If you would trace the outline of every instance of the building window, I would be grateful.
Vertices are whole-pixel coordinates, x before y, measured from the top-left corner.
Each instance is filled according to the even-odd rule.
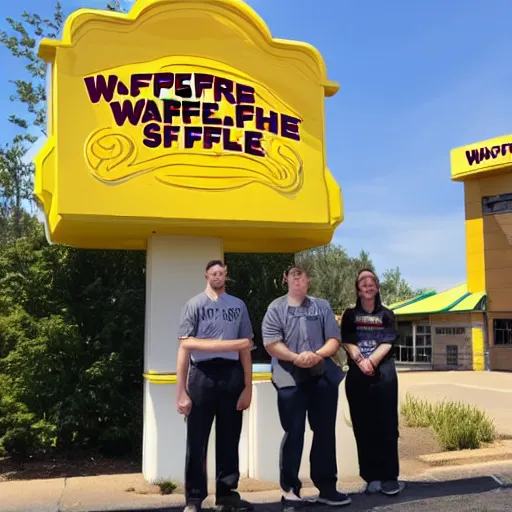
[[[415,362],[430,363],[432,358],[432,346],[431,329],[430,325],[416,325],[416,342],[415,351],[416,353]]]
[[[435,329],[435,333],[436,335],[445,336],[462,336],[466,334],[466,329],[463,327],[436,327]]]
[[[456,345],[447,345],[446,348],[446,362],[447,366],[458,366],[458,346]]]
[[[397,325],[398,345],[396,346],[395,351],[396,361],[404,363],[410,363],[414,362],[413,332],[413,327],[412,322],[398,322]]]
[[[493,323],[494,339],[494,345],[505,345],[512,346],[512,319],[494,319]]]

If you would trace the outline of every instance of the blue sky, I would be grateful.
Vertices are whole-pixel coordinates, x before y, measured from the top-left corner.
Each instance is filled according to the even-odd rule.
[[[369,251],[379,272],[397,265],[413,286],[443,289],[465,281],[463,186],[450,181],[449,153],[451,148],[512,132],[512,67],[509,63],[512,35],[509,19],[512,11],[510,0],[461,0],[418,2],[407,0],[367,0],[248,0],[249,4],[263,17],[275,37],[307,41],[318,48],[326,60],[329,77],[342,85],[336,97],[326,99],[328,165],[343,190],[346,218],[333,239],[355,256],[362,248]],[[0,142],[9,140],[11,127],[5,119],[13,107],[7,99],[12,87],[6,82],[20,73],[15,62],[2,47],[0,54],[1,75],[0,82],[0,111],[6,113],[0,120]],[[49,16],[55,1],[51,0],[21,0],[17,2],[2,2],[0,8],[1,27],[6,16],[18,17],[23,9]],[[80,7],[102,7],[104,0],[63,0],[66,13]]]

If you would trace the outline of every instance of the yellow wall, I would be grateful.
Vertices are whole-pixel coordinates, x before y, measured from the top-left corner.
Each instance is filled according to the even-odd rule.
[[[512,247],[509,243],[505,234],[493,215],[482,216],[482,197],[512,192],[512,173],[475,179],[464,183],[465,192],[466,229],[468,290],[477,291],[486,290],[488,295],[488,311],[512,312]]]

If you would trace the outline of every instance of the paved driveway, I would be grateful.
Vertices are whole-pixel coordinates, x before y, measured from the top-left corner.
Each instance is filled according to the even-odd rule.
[[[444,399],[455,401],[460,401],[472,404],[485,411],[494,419],[497,429],[500,434],[512,437],[512,373],[494,372],[405,372],[399,372],[400,394],[402,401],[408,392],[417,397],[432,401],[440,401]]]

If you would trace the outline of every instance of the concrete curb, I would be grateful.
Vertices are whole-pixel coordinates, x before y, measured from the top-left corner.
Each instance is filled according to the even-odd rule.
[[[447,466],[457,466],[470,464],[512,460],[512,440],[498,441],[491,447],[472,450],[465,450],[450,452],[445,452],[419,456],[418,459],[432,467]]]

